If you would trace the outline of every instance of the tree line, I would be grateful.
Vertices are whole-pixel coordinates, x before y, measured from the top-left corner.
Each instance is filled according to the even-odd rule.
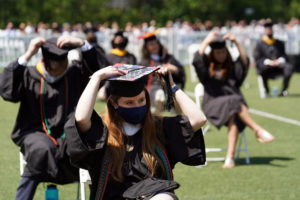
[[[90,21],[96,23],[100,23],[117,21],[123,27],[128,21],[137,24],[147,21],[155,20],[158,26],[164,26],[168,20],[188,20],[192,22],[210,20],[215,24],[224,24],[226,20],[239,20],[243,19],[247,21],[269,17],[276,21],[286,22],[292,17],[300,18],[300,0],[52,0],[48,1],[44,0],[0,0],[0,28],[4,28],[8,22],[12,22],[16,24],[23,22],[29,22],[33,23],[44,22],[48,23],[55,22],[61,23],[68,22],[72,24]]]

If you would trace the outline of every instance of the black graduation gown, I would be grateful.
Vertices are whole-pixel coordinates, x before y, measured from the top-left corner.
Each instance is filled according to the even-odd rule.
[[[203,99],[202,103],[202,107],[203,111],[210,122],[214,125],[219,128],[222,126],[227,124],[231,116],[241,111],[241,104],[247,105],[245,100],[240,90],[240,86],[241,86],[246,76],[248,71],[249,65],[244,65],[239,57],[234,63],[232,72],[228,74],[226,80],[219,80],[215,78],[210,77],[209,72],[209,64],[208,59],[206,55],[200,55],[199,52],[196,52],[194,57],[193,64],[196,70],[197,75],[200,81],[203,85],[205,90]],[[235,121],[240,131],[242,131],[245,126],[241,120],[236,116]]]
[[[97,53],[94,48],[83,53],[83,65],[78,62],[73,62],[68,68],[64,76],[58,81],[51,84],[45,81],[45,91],[43,96],[44,102],[43,101],[45,115],[52,134],[59,144],[57,148],[46,134],[42,125],[40,92],[41,88],[41,76],[35,67],[27,67],[19,65],[17,60],[10,64],[5,68],[0,78],[0,95],[4,100],[14,102],[20,102],[17,118],[12,132],[11,137],[15,144],[21,147],[21,151],[25,156],[27,163],[23,176],[32,176],[37,177],[41,181],[49,181],[57,183],[66,183],[78,180],[78,170],[71,166],[66,151],[66,145],[65,140],[62,136],[64,132],[64,126],[69,115],[73,113],[78,100],[92,72],[104,66],[99,62],[100,58],[95,60]],[[42,145],[57,153],[44,155],[42,152],[35,152],[35,140],[39,140],[41,147]],[[59,161],[66,164],[58,167],[58,161]],[[67,94],[66,96],[66,82],[67,80]],[[62,174],[61,169],[66,172]],[[67,96],[67,105],[65,103]],[[33,163],[35,167],[31,166]]]
[[[106,127],[99,116],[94,112],[92,116],[92,126],[89,131],[82,133],[79,132],[76,126],[75,119],[73,118],[67,123],[66,128],[68,133],[66,137],[69,148],[68,147],[72,163],[77,166],[83,168],[88,169],[92,179],[91,194],[90,199],[95,199],[95,195],[98,187],[101,162],[103,158],[104,148],[107,142],[108,131]],[[206,159],[204,142],[201,128],[198,132],[194,132],[187,118],[183,116],[178,116],[174,117],[163,117],[162,132],[165,139],[161,142],[164,144],[169,161],[172,169],[177,162],[181,162],[188,165],[197,165],[204,164]],[[122,172],[125,179],[123,183],[116,182],[115,180],[110,177],[104,195],[104,200],[123,199],[122,195],[125,190],[133,184],[146,178],[150,173],[142,156],[141,149],[141,142],[142,132],[140,131],[133,136],[128,136],[125,143],[133,146],[133,151],[126,151],[125,159],[123,163]],[[158,168],[155,173],[155,177],[162,178],[162,171]]]
[[[128,52],[123,56],[120,56],[110,53],[106,55],[107,60],[112,64],[112,65],[117,63],[130,64],[136,64],[136,57],[132,54]]]
[[[293,69],[292,65],[286,62],[286,63],[281,64],[277,67],[271,67],[267,65],[263,64],[265,59],[270,59],[272,60],[277,59],[281,57],[285,58],[286,61],[288,61],[288,57],[285,53],[285,46],[283,42],[279,40],[275,39],[275,43],[271,45],[269,45],[262,40],[258,41],[254,52],[254,56],[256,64],[257,72],[267,78],[274,78],[279,75],[291,76]]]

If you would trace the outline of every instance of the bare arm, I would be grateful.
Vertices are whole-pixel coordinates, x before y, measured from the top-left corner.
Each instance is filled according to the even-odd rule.
[[[210,32],[202,42],[201,42],[199,50],[199,54],[202,55],[203,55],[206,48],[210,43],[210,42],[214,41],[217,37],[217,33],[215,32]]]
[[[228,39],[232,41],[237,47],[240,54],[240,57],[244,65],[247,65],[248,61],[246,51],[244,49],[232,34],[228,34],[224,36],[224,39]]]
[[[109,67],[104,68],[97,71],[91,76],[90,80],[82,94],[78,102],[75,112],[75,119],[78,127],[80,131],[84,132],[90,129],[91,125],[91,118],[95,102],[99,87],[101,81],[113,76],[117,76],[125,74],[125,72],[109,66]]]
[[[204,114],[203,113],[193,101],[180,89],[176,91],[174,95],[174,99],[184,115],[188,118],[193,129],[195,131],[199,130],[206,122],[207,120]],[[170,84],[172,88],[176,85],[173,81],[171,73],[169,72],[167,68],[161,68],[161,69],[156,72],[161,75],[165,75],[168,74],[169,76]]]
[[[20,57],[23,57],[26,62],[28,62],[31,58],[32,56],[36,54],[41,46],[45,43],[45,39],[41,37],[37,37],[31,40],[27,50],[26,50],[25,54],[24,54]]]

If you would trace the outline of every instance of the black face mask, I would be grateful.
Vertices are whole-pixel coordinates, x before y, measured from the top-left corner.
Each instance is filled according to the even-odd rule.
[[[124,39],[121,43],[117,43],[117,45],[115,42],[114,47],[115,48],[125,49],[125,48],[127,44],[127,43]]]
[[[271,40],[273,37],[273,33],[269,34],[267,35]]]
[[[137,124],[141,123],[144,119],[147,113],[148,109],[147,103],[146,105],[138,107],[128,108],[123,107],[119,106],[118,105],[117,111],[122,117],[126,122],[133,124]]]

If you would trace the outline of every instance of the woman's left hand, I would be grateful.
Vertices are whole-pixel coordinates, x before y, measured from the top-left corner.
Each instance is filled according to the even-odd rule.
[[[65,45],[71,45],[69,46],[79,47],[83,45],[84,43],[84,41],[82,39],[75,37],[67,35],[62,35],[64,36],[60,36],[57,40],[57,45],[60,49],[61,48]]]
[[[227,40],[225,39],[227,39],[233,42],[236,42],[236,39],[234,35],[229,33],[229,34],[224,35],[223,39]]]
[[[172,75],[170,71],[167,67],[159,67],[161,68],[157,71],[156,72],[156,73],[159,77],[159,79],[162,77],[168,76],[169,78],[169,82],[172,88],[175,84],[173,80]]]

